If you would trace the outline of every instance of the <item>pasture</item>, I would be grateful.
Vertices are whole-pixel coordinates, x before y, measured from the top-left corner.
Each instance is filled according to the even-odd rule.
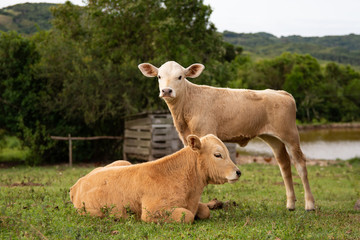
[[[95,217],[78,215],[69,199],[69,189],[76,181],[80,177],[92,170],[94,166],[77,166],[70,168],[62,166],[0,168],[0,239],[153,239],[360,239],[360,211],[354,210],[354,204],[360,197],[360,163],[341,162],[326,167],[318,166],[308,166],[310,184],[316,201],[316,210],[308,213],[304,209],[303,188],[300,180],[293,166],[294,181],[297,199],[295,212],[286,210],[286,199],[285,190],[278,166],[258,164],[247,164],[238,166],[243,173],[240,179],[236,184],[210,185],[206,187],[201,199],[206,202],[214,198],[223,201],[230,200],[231,204],[225,208],[211,211],[211,218],[207,220],[197,220],[191,225],[162,223],[158,224],[142,222],[131,217],[126,220],[116,219],[112,216],[108,216],[102,219]]]

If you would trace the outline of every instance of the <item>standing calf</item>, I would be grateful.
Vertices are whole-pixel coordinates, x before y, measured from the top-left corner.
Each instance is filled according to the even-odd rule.
[[[76,208],[84,210],[92,215],[99,216],[104,216],[103,208],[108,207],[115,216],[126,218],[129,210],[144,221],[149,222],[167,221],[186,222],[193,222],[195,216],[201,219],[208,218],[210,214],[209,208],[204,204],[199,202],[204,187],[208,184],[222,184],[227,182],[232,183],[236,182],[242,173],[231,160],[226,146],[215,135],[207,135],[201,138],[191,134],[187,139],[188,146],[173,154],[160,159],[156,161],[133,165],[125,161],[118,161],[105,167],[96,169],[78,180],[70,190],[70,198]]]
[[[244,146],[253,138],[258,137],[265,141],[272,149],[279,165],[286,189],[287,201],[287,208],[291,210],[295,209],[295,196],[291,171],[291,162],[286,147],[288,148],[303,184],[305,192],[305,210],[314,210],[314,199],[311,192],[307,176],[306,160],[300,148],[299,134],[296,125],[296,107],[294,98],[288,93],[284,91],[266,90],[259,91],[239,89],[218,88],[193,84],[185,78],[194,78],[200,75],[204,68],[203,64],[193,64],[186,69],[174,61],[168,61],[159,68],[147,63],[140,64],[139,68],[146,77],[158,77],[160,93],[160,97],[164,99],[171,112],[175,126],[184,145],[188,145],[187,136],[191,134],[202,136],[212,133],[225,142],[234,142]]]

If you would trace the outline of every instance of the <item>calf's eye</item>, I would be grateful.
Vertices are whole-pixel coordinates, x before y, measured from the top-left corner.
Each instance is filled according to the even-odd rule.
[[[222,158],[222,155],[220,153],[216,153],[213,155],[217,158]]]
[[[178,80],[181,80],[182,76],[180,76],[179,75]]]

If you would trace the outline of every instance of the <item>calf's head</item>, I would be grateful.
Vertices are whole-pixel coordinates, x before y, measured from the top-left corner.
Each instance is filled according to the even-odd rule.
[[[226,182],[233,183],[237,181],[241,175],[241,173],[237,166],[231,161],[228,150],[224,143],[220,139],[213,135],[209,134],[199,139],[196,135],[188,135],[187,140],[191,149],[199,154],[199,160],[202,171],[204,172],[207,178],[207,182],[213,184],[222,184]]]
[[[181,65],[173,61],[168,61],[158,68],[149,63],[143,63],[138,66],[140,70],[145,76],[150,77],[158,77],[160,94],[160,97],[166,100],[170,100],[175,98],[181,95],[182,90],[184,89],[184,85],[187,77],[192,78],[199,76],[205,67],[201,64],[193,64],[187,68],[182,67]]]

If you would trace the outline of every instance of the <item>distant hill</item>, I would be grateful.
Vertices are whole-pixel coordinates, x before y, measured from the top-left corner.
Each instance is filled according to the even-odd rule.
[[[321,60],[339,62],[337,63],[348,64],[356,66],[360,66],[360,35],[353,34],[341,36],[307,37],[295,36],[281,37],[279,38],[271,34],[262,32],[253,34],[237,33],[226,31],[222,33],[225,41],[233,44],[242,46],[245,51],[252,53],[260,57],[272,57],[277,56],[286,51],[291,52],[295,52],[301,54],[309,54]]]
[[[19,4],[0,9],[0,31],[16,31],[23,34],[32,34],[38,31],[38,29],[44,30],[48,30],[52,27],[51,22],[52,16],[50,11],[50,7],[56,6],[56,4],[42,3],[27,3],[23,4]]]

